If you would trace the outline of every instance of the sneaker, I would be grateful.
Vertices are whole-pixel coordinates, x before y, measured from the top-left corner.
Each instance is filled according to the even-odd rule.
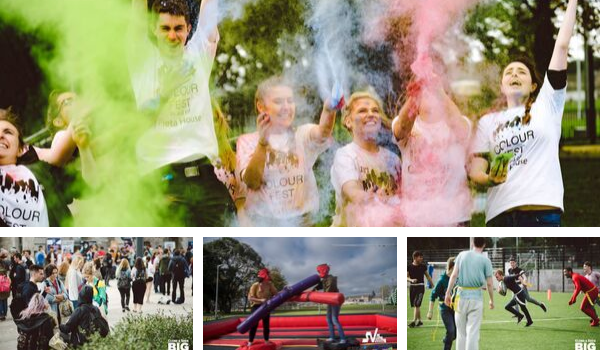
[[[341,339],[339,343],[342,344],[346,344],[347,340],[346,342],[346,339]]]
[[[540,307],[541,307],[544,312],[547,312],[547,309],[544,303],[541,303]]]
[[[334,338],[328,338],[327,337],[326,342],[334,342]]]
[[[517,324],[519,324],[522,320],[524,317],[524,315],[520,315],[517,317],[518,321],[517,319]]]
[[[530,321],[526,323],[525,327],[528,327],[532,325],[533,323],[533,321]]]
[[[424,323],[419,320],[417,324],[416,323],[416,327],[422,326],[423,324]]]
[[[124,309],[123,307],[122,312],[125,313],[126,311],[125,307]]]
[[[417,327],[416,326],[416,324],[414,320],[413,322],[412,322],[407,326],[411,328]]]
[[[128,306],[124,308],[126,309],[124,310],[131,311]]]
[[[247,342],[246,346],[248,347],[252,346],[252,342]]]
[[[594,321],[589,325],[592,327],[598,327],[600,324],[600,320],[596,320]]]

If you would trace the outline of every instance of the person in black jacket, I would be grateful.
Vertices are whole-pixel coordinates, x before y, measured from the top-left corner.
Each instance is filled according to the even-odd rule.
[[[174,250],[174,255],[169,265],[168,269],[173,277],[173,281],[172,302],[176,304],[183,304],[185,299],[184,294],[184,284],[185,278],[189,276],[189,268],[187,262],[178,249]],[[176,299],[176,292],[179,283],[180,295],[179,299]]]
[[[67,322],[68,323],[59,326],[62,338],[70,344],[76,347],[86,342],[91,334],[97,331],[104,337],[108,334],[108,326],[105,320],[103,323],[107,326],[103,329],[98,329],[96,320],[103,319],[99,309],[92,304],[93,296],[93,286],[86,285],[81,290],[79,294],[79,299],[80,303]]]
[[[50,287],[45,286],[43,291],[40,291],[37,285],[37,283],[43,282],[45,278],[44,270],[42,266],[36,265],[32,265],[30,268],[30,274],[31,276],[29,281],[25,282],[22,286],[21,290],[21,294],[24,300],[25,305],[28,305],[33,296],[37,293],[41,293],[42,297],[46,298],[46,296],[50,291]]]
[[[112,248],[104,257],[102,263],[102,276],[105,282],[106,287],[109,287],[109,282],[111,277],[112,271],[113,261],[112,252]]]
[[[11,285],[12,295],[15,299],[17,294],[17,289],[20,285],[26,281],[26,271],[21,262],[22,257],[20,253],[15,253],[13,256],[11,268],[10,273]]]
[[[49,349],[49,342],[54,334],[54,328],[58,323],[51,315],[47,313],[49,306],[45,299],[39,292],[32,296],[27,308],[20,313],[21,317],[15,321],[18,333],[17,346],[17,350],[45,350]]]

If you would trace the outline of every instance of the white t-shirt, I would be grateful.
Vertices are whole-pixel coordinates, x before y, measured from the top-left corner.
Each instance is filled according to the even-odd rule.
[[[473,154],[491,154],[495,156],[512,151],[514,155],[510,162],[506,182],[488,189],[488,198],[486,206],[486,222],[507,210],[524,205],[540,205],[553,206],[563,210],[563,197],[564,191],[559,159],[559,142],[561,134],[561,125],[567,87],[555,91],[546,77],[536,100],[531,109],[531,119],[528,125],[521,124],[525,111],[524,105],[496,113],[486,115],[480,119],[473,147]]]
[[[375,187],[379,189],[377,193],[384,193],[388,196],[397,195],[401,171],[401,164],[398,156],[384,147],[380,147],[376,153],[372,153],[362,148],[357,144],[353,142],[337,150],[331,170],[331,181],[336,194],[336,213],[333,219],[333,226],[347,226],[347,214],[345,210],[347,204],[342,197],[342,186],[349,181],[359,181],[362,185],[364,190],[367,191]]]
[[[8,226],[37,227],[48,227],[49,223],[47,210],[42,187],[38,182],[34,175],[26,166],[20,165],[5,165],[0,167],[0,217]]]
[[[469,127],[469,133],[466,138],[460,138],[451,129],[446,120],[442,120],[432,123],[423,121],[417,116],[406,144],[398,143],[402,156],[402,204],[407,226],[453,226],[471,219],[473,204],[467,178],[466,165],[470,135],[471,123],[468,118],[463,117]]]
[[[209,79],[216,51],[217,42],[210,42],[204,33],[199,28],[186,46],[183,58],[183,66],[193,67],[194,71],[193,77],[174,91],[158,117],[153,127],[142,136],[137,145],[137,153],[141,171],[145,173],[172,163],[183,163],[207,157],[212,161],[218,157],[218,145],[214,127],[213,117],[209,89]],[[142,64],[130,63],[131,78],[138,108],[142,110],[151,109],[156,102],[159,95],[160,81],[159,77],[166,66],[157,48],[148,42],[147,45],[152,45],[148,51],[149,55]]]
[[[319,195],[313,168],[318,156],[327,149],[332,141],[332,137],[322,143],[316,143],[310,139],[310,130],[317,126],[313,124],[306,124],[299,127],[296,131],[283,134],[274,134],[269,136],[265,167],[261,187],[257,191],[247,188],[245,211],[250,217],[255,216],[268,218],[283,219],[298,217],[308,213],[316,213],[319,208]],[[256,131],[255,133],[241,135],[238,140],[236,150],[238,179],[243,179],[244,172],[258,144],[259,136]]]

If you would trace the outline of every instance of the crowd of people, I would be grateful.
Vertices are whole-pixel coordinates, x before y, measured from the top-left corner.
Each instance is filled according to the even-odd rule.
[[[48,349],[49,343],[56,344],[64,343],[76,346],[84,343],[91,333],[98,332],[104,337],[110,332],[107,320],[109,302],[116,302],[108,299],[107,288],[118,288],[121,298],[120,303],[123,314],[130,311],[130,295],[133,294],[133,313],[142,314],[144,303],[149,303],[153,291],[159,298],[151,302],[163,304],[182,304],[185,300],[184,287],[185,279],[193,275],[193,248],[170,250],[161,246],[145,248],[143,256],[137,256],[132,246],[112,246],[108,249],[94,244],[85,251],[76,246],[73,253],[66,249],[40,246],[33,255],[30,250],[0,249],[0,322],[6,321],[9,310],[18,331],[18,350],[37,350]],[[116,280],[116,285],[110,286],[110,280]]]
[[[137,148],[140,176],[163,182],[170,209],[188,226],[225,226],[234,222],[246,226],[312,226],[318,222],[320,191],[313,168],[320,155],[333,145],[332,133],[339,110],[342,124],[352,134],[352,142],[338,149],[331,165],[330,180],[335,192],[336,207],[333,224],[337,226],[410,225],[470,226],[472,204],[468,181],[487,189],[486,223],[491,226],[560,226],[563,209],[563,187],[558,150],[566,92],[568,49],[577,13],[577,0],[569,0],[545,77],[541,79],[535,67],[527,58],[515,58],[503,68],[500,89],[507,107],[484,116],[475,124],[464,116],[442,86],[415,80],[409,85],[408,98],[393,122],[386,116],[384,105],[373,89],[356,89],[347,101],[337,88],[324,101],[318,124],[296,125],[296,99],[293,82],[279,76],[268,78],[258,85],[255,96],[257,131],[238,136],[234,163],[225,141],[221,109],[212,105],[209,80],[219,38],[216,22],[218,0],[201,1],[197,28],[193,34],[190,8],[186,0],[165,0],[159,1],[133,0],[133,9],[143,17],[151,13],[151,31],[146,21],[132,21],[133,33],[138,33],[136,44],[148,46],[153,54],[148,57],[131,56],[130,72],[137,108],[153,118],[156,124],[140,137]],[[3,202],[0,212],[0,226],[46,226],[64,222],[46,203],[49,197],[65,200],[60,189],[48,186],[27,167],[39,161],[61,166],[75,157],[82,161],[81,176],[93,186],[99,179],[94,178],[94,152],[90,151],[90,129],[81,116],[73,119],[71,106],[78,98],[74,92],[51,93],[47,120],[56,132],[50,149],[25,146],[17,117],[10,109],[0,109],[0,172]],[[443,212],[429,213],[444,220],[425,221],[406,216],[437,208],[442,201],[448,203]],[[385,128],[396,145],[391,151],[380,144]],[[377,208],[377,220],[366,220],[368,208]],[[398,203],[407,202],[414,206],[400,213]],[[129,265],[143,276],[135,261]]]

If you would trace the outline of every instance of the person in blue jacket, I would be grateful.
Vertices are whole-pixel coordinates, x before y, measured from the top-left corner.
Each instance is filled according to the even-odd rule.
[[[449,280],[453,270],[455,262],[454,263],[455,257],[450,257],[447,262],[446,271],[441,275],[432,292],[430,298],[429,309],[427,315],[427,319],[431,320],[432,319],[434,303],[437,299],[439,302],[439,306],[440,316],[446,329],[446,336],[443,338],[444,350],[451,350],[453,341],[456,339],[456,328],[453,309],[444,304],[444,299],[448,286]]]

